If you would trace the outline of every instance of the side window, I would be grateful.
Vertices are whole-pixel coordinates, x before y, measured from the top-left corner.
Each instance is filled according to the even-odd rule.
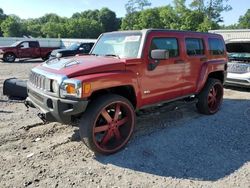
[[[151,50],[160,49],[164,49],[169,51],[169,57],[175,57],[179,56],[179,51],[178,42],[176,38],[154,38],[151,43],[150,50],[151,52]]]
[[[28,42],[24,42],[20,44],[20,48],[22,49],[26,49],[29,48],[29,43]]]
[[[213,38],[209,38],[208,40],[209,46],[209,50],[211,55],[220,55],[224,54],[225,51],[224,44],[221,39]]]
[[[186,53],[190,56],[203,55],[204,53],[204,45],[202,39],[194,38],[186,38],[185,42],[186,44]]]
[[[89,44],[81,44],[80,48],[83,48],[84,53],[88,53],[89,52],[91,48]]]
[[[36,42],[29,42],[29,47],[32,48],[38,48],[38,43]]]

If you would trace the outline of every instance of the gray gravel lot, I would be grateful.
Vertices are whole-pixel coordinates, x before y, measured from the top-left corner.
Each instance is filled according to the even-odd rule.
[[[95,155],[84,146],[80,139],[78,127],[51,123],[44,125],[36,116],[37,111],[33,109],[26,111],[25,107],[21,101],[9,101],[2,93],[3,80],[14,76],[21,79],[27,79],[29,70],[40,62],[4,63],[0,62],[0,187],[132,187],[250,187],[250,93],[248,89],[226,88],[222,110],[213,116],[206,116],[198,114],[194,104],[190,103],[178,102],[141,112],[137,119],[137,126],[133,138],[125,149],[120,152],[110,156],[103,156]]]

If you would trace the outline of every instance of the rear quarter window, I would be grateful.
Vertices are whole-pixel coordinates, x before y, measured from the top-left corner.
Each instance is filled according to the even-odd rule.
[[[39,46],[37,42],[29,42],[29,47],[32,48],[38,48]]]
[[[223,55],[225,52],[224,42],[220,39],[216,38],[210,38],[208,39],[209,47],[209,51],[211,55]]]

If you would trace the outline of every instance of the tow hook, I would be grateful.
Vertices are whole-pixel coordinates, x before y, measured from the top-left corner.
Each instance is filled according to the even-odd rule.
[[[45,116],[46,115],[42,113],[38,113],[37,115],[43,122],[45,125],[47,122]]]
[[[29,105],[28,100],[27,102],[25,99],[24,104],[26,107],[27,108],[26,111],[29,111]]]

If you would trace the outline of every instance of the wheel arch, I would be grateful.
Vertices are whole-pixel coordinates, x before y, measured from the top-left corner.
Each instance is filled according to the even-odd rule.
[[[225,78],[224,71],[214,71],[216,72],[212,72],[208,74],[208,80],[210,78],[214,78],[220,80],[223,84],[225,80]]]
[[[93,92],[89,98],[90,101],[92,101],[97,98],[103,95],[108,94],[116,94],[122,96],[130,101],[134,108],[138,107],[137,106],[137,101],[136,97],[135,90],[132,85],[125,85],[123,86],[119,86],[108,88],[98,90]]]

